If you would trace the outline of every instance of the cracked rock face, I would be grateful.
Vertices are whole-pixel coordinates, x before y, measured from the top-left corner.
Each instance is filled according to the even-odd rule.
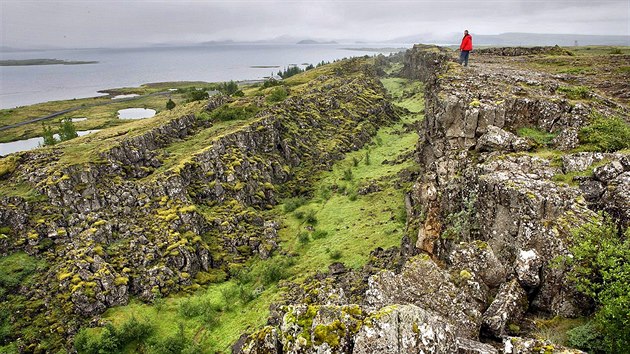
[[[527,295],[520,285],[516,280],[502,284],[497,295],[483,315],[483,331],[487,331],[491,335],[501,339],[506,332],[506,327],[511,323],[515,323],[519,321],[527,309],[528,304]]]
[[[411,305],[401,305],[396,307],[382,309],[383,314],[377,319],[371,321],[370,325],[363,326],[356,335],[353,354],[384,353],[417,353],[421,352],[432,353],[443,353],[456,352],[458,347],[454,330],[451,326],[445,323],[438,317],[429,313],[421,308]]]
[[[457,281],[464,283],[457,287],[451,280],[451,275],[438,267],[432,260],[425,257],[418,257],[408,261],[399,275],[385,271],[369,278],[365,302],[368,307],[375,308],[397,304],[412,304],[440,315],[446,320],[454,325],[459,336],[473,339],[477,338],[481,321],[482,302],[471,301],[466,295],[465,286],[469,285],[474,289],[479,289],[480,285],[471,277],[465,276]]]
[[[528,150],[532,147],[526,139],[520,138],[513,134],[493,125],[489,125],[486,129],[487,130],[477,141],[476,149],[483,152],[494,151],[511,152],[515,152]]]

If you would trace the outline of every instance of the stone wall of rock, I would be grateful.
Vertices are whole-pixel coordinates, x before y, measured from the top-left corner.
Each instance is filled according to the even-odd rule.
[[[0,222],[11,231],[0,240],[0,252],[4,254],[22,250],[49,259],[49,267],[45,276],[46,291],[38,295],[51,305],[87,318],[96,315],[109,307],[127,303],[130,296],[150,300],[191,285],[201,279],[225,278],[231,264],[241,262],[255,254],[266,259],[277,247],[277,223],[264,218],[261,211],[276,204],[280,188],[289,194],[316,172],[329,166],[347,152],[360,148],[376,133],[376,126],[398,119],[380,83],[349,61],[347,70],[342,74],[317,78],[299,97],[290,97],[283,102],[262,111],[249,122],[210,139],[202,149],[193,152],[178,165],[166,167],[164,148],[195,136],[212,125],[191,114],[172,119],[139,135],[121,139],[101,153],[99,161],[60,165],[54,150],[44,155],[36,151],[20,154],[21,164],[10,177],[35,187],[46,198],[33,206],[19,198],[5,199],[0,207]],[[224,99],[213,98],[205,109],[215,109],[226,103]]]

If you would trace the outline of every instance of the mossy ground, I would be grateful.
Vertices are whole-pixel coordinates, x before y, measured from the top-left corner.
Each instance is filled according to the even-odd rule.
[[[317,271],[325,270],[332,262],[342,262],[354,269],[366,264],[370,252],[377,247],[386,248],[399,245],[404,231],[405,223],[404,193],[409,185],[401,175],[414,169],[412,159],[401,157],[410,155],[419,139],[415,130],[408,128],[420,119],[423,106],[421,87],[403,80],[383,80],[395,104],[410,109],[413,113],[405,114],[397,124],[381,128],[371,142],[361,149],[347,154],[344,159],[334,164],[330,170],[311,176],[310,196],[304,196],[299,207],[287,212],[283,203],[268,212],[268,217],[281,221],[280,246],[288,256],[275,256],[267,260],[254,259],[243,265],[237,275],[226,281],[199,287],[191,287],[189,291],[148,304],[132,301],[129,305],[109,309],[102,318],[119,326],[133,316],[152,325],[156,332],[144,343],[132,343],[125,348],[126,352],[152,352],[158,340],[178,334],[180,324],[189,343],[194,343],[205,352],[229,352],[229,348],[242,333],[254,330],[265,324],[269,306],[283,292],[276,282],[284,278],[298,282]],[[181,154],[199,143],[196,137],[171,146],[173,155]],[[359,189],[370,184],[378,185],[378,191],[362,195],[357,194]],[[98,336],[102,329],[89,329],[90,336]],[[295,81],[300,82],[305,79],[298,76]]]
[[[408,185],[399,179],[398,174],[404,170],[413,170],[414,164],[411,158],[396,159],[411,153],[417,144],[418,134],[412,129],[404,129],[422,118],[418,113],[424,109],[423,90],[419,84],[398,78],[381,79],[396,106],[414,109],[411,113],[404,115],[397,124],[381,128],[370,144],[364,148],[346,155],[345,159],[335,164],[332,169],[315,176],[314,197],[290,213],[283,213],[285,206],[281,204],[276,210],[285,226],[280,232],[283,247],[300,256],[295,268],[305,275],[313,271],[324,270],[333,262],[340,261],[350,267],[357,268],[365,264],[370,252],[377,247],[386,248],[399,245],[404,231],[405,223],[404,193]],[[371,184],[377,184],[379,191],[359,196],[358,191]]]

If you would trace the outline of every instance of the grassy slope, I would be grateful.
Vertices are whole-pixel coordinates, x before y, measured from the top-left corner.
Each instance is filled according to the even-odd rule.
[[[112,101],[110,96],[48,102],[9,109],[0,109],[0,126],[10,125],[35,118],[42,117],[55,112],[77,107],[86,107],[48,120],[46,124],[55,127],[59,121],[65,118],[88,118],[87,120],[75,123],[77,130],[83,130],[100,129],[113,126],[128,124],[129,120],[121,120],[117,118],[117,110],[137,107],[155,109],[158,113],[164,111],[166,103],[170,97],[178,105],[184,104],[186,99],[185,94],[173,92],[166,95],[149,96],[127,101]],[[202,87],[209,84],[201,82],[182,82],[176,83],[146,84],[136,88],[125,88],[106,90],[113,95],[122,94],[133,94],[146,95],[167,90],[171,88],[177,88]],[[42,122],[38,122],[2,131],[0,135],[0,143],[41,136],[42,132]],[[98,106],[90,107],[98,103]]]
[[[281,220],[284,226],[280,231],[281,247],[293,255],[289,260],[278,256],[270,260],[254,260],[245,267],[243,272],[246,276],[201,288],[195,292],[167,298],[161,306],[133,302],[129,305],[110,309],[102,316],[118,326],[133,316],[154,326],[157,331],[146,343],[176,335],[181,323],[185,329],[184,334],[206,352],[211,353],[217,351],[227,352],[240,335],[264,324],[268,315],[268,307],[282,290],[275,285],[276,277],[271,281],[266,281],[271,269],[281,267],[282,276],[297,281],[316,271],[326,269],[329,264],[340,261],[351,267],[359,267],[366,263],[370,251],[377,247],[399,246],[404,228],[404,188],[395,185],[397,173],[406,168],[412,168],[413,163],[408,160],[400,164],[382,164],[384,160],[393,161],[398,156],[413,150],[417,141],[417,135],[414,131],[404,132],[402,126],[418,119],[423,107],[420,87],[399,79],[384,79],[383,82],[399,106],[412,108],[414,113],[406,115],[398,124],[382,128],[368,147],[348,154],[345,159],[335,164],[332,169],[314,177],[315,196],[294,212],[285,214],[282,204],[271,211],[272,215]],[[310,234],[308,243],[300,242],[295,236],[306,229],[307,223],[295,217],[296,212],[313,210],[317,219],[314,229],[327,232],[327,237],[315,239]],[[382,191],[362,196],[353,196],[358,187],[370,180],[379,180]],[[247,298],[248,291],[255,294],[257,289],[265,289],[250,302]],[[351,169],[353,178],[349,181],[342,179],[346,169]],[[333,185],[345,186],[346,192],[330,190]],[[127,352],[135,352],[141,348],[136,344],[128,346]],[[331,255],[340,250],[340,258],[336,260]],[[149,352],[156,351],[149,343],[145,345]],[[190,308],[210,308],[209,312],[203,310],[195,311]],[[366,151],[369,151],[370,165],[366,164]],[[403,90],[413,92],[402,99]],[[295,83],[301,83],[305,79],[300,77]],[[100,329],[92,329],[94,335]]]

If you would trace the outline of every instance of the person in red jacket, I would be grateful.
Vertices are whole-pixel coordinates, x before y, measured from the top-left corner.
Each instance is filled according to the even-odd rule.
[[[470,51],[472,51],[472,37],[467,30],[464,31],[464,36],[461,43],[459,48],[461,52],[460,57],[460,64],[462,64],[465,66],[469,65],[468,64],[468,60]]]

